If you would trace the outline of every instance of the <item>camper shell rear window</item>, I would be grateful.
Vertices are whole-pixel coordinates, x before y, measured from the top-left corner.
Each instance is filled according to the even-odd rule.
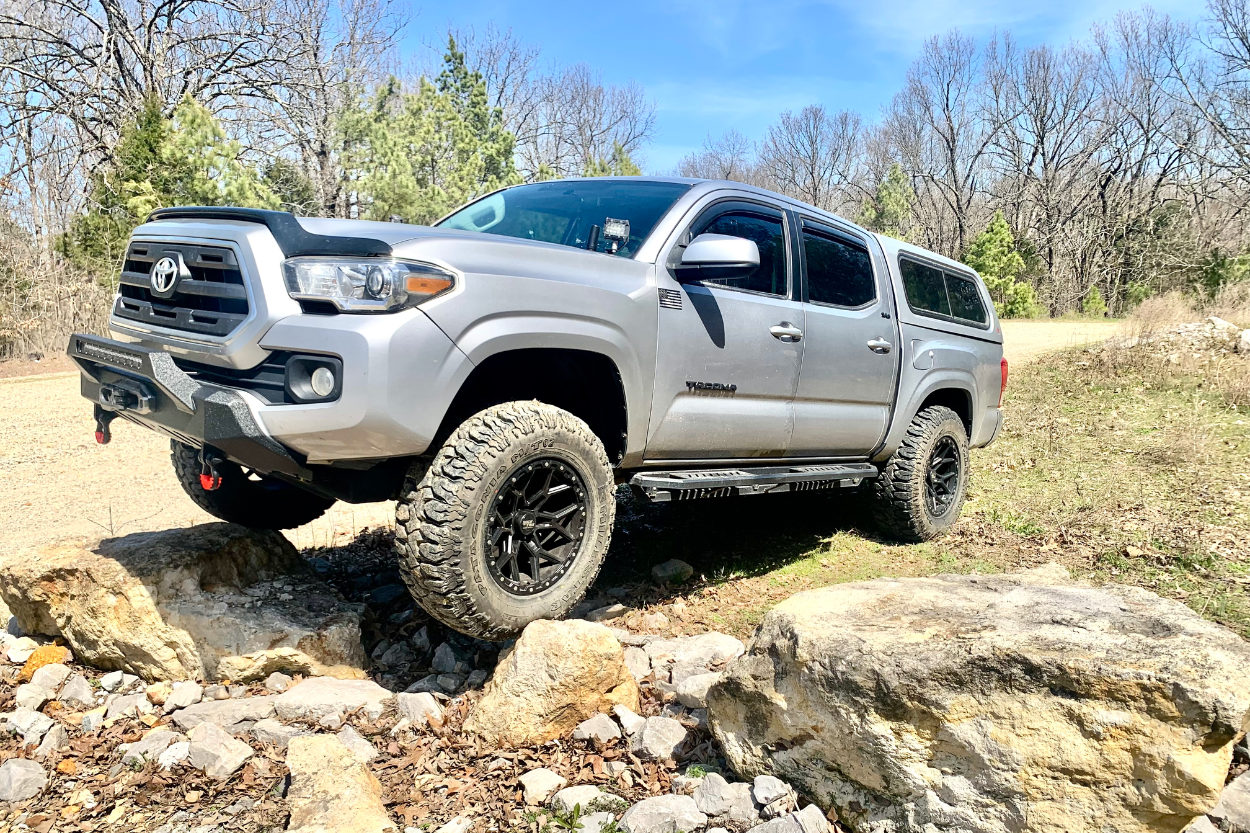
[[[972,276],[924,262],[910,256],[899,254],[899,267],[908,304],[912,311],[921,315],[985,329],[989,328],[989,315],[977,282]]]

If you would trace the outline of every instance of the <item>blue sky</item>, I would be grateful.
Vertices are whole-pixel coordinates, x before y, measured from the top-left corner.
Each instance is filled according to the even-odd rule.
[[[956,27],[981,39],[1007,29],[1024,45],[1047,42],[1058,45],[1087,38],[1093,23],[1110,20],[1118,11],[1142,8],[1122,0],[779,0],[593,0],[579,3],[568,0],[457,0],[453,3],[423,3],[414,7],[407,38],[414,43],[436,37],[449,25],[482,27],[492,21],[541,48],[543,58],[566,64],[584,62],[600,70],[608,83],[638,80],[657,103],[657,132],[642,165],[647,172],[669,171],[683,155],[700,147],[705,137],[733,128],[757,140],[780,112],[818,102],[833,110],[854,109],[873,119],[901,85],[907,69],[925,38]],[[1182,19],[1194,20],[1203,12],[1204,0],[1157,0],[1152,7]]]

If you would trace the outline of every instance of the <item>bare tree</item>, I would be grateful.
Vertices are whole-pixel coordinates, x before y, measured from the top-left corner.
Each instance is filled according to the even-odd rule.
[[[705,140],[701,151],[687,155],[679,162],[676,171],[677,176],[736,181],[761,186],[763,177],[755,161],[755,153],[751,142],[742,134],[735,130],[730,130],[714,141],[710,135]]]
[[[0,8],[0,105],[10,112],[10,122],[53,116],[72,123],[87,152],[103,153],[113,146],[120,130],[148,99],[156,99],[168,114],[185,95],[210,104],[250,96],[276,76],[289,55],[288,34],[271,0],[16,0],[6,0]]]
[[[854,178],[862,150],[862,119],[858,114],[847,111],[830,114],[821,105],[811,105],[796,113],[786,112],[781,115],[777,124],[770,127],[759,151],[759,167],[781,192],[821,208],[834,209],[844,204],[849,182]]]
[[[985,107],[981,57],[972,38],[953,31],[942,37],[933,37],[924,44],[921,55],[908,72],[905,87],[894,98],[884,120],[883,129],[893,155],[916,182],[917,204],[924,245],[954,258],[962,254],[976,228],[981,225],[981,197],[985,191],[985,156],[1000,127]]]

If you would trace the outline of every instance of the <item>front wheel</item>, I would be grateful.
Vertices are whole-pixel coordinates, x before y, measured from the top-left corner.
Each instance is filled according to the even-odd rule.
[[[933,539],[947,532],[958,519],[966,494],[969,464],[968,439],[963,422],[955,412],[945,407],[931,407],[923,410],[913,419],[900,446],[883,468],[874,485],[874,514],[878,527],[885,533],[904,542],[919,542]]]
[[[563,618],[583,597],[599,572],[608,547],[615,515],[614,480],[603,445],[584,422],[566,411],[536,401],[503,403],[472,416],[453,433],[428,466],[413,465],[397,506],[397,546],[400,570],[416,601],[431,615],[455,630],[483,639],[502,639],[516,634],[533,620]]]
[[[191,499],[208,513],[222,520],[255,529],[281,530],[301,526],[322,516],[335,502],[278,480],[261,476],[229,461],[222,461],[216,466],[222,480],[217,488],[210,491],[202,487],[200,476],[202,470],[199,450],[176,441],[171,441],[171,459],[180,484]]]

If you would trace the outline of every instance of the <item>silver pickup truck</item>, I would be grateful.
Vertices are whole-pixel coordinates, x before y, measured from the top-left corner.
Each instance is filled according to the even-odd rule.
[[[315,519],[336,501],[396,500],[398,560],[412,594],[428,612],[457,630],[490,639],[512,634],[534,619],[562,617],[581,599],[601,568],[613,528],[616,485],[626,483],[647,500],[664,501],[823,489],[871,489],[878,523],[888,535],[915,542],[944,533],[961,512],[968,475],[968,451],[996,438],[1007,371],[999,325],[983,282],[965,266],[785,197],[736,183],[668,178],[586,178],[515,186],[483,197],[430,226],[295,217],[288,213],[232,208],[173,208],[156,211],[129,241],[110,325],[112,338],[74,334],[68,352],[82,370],[82,394],[95,404],[98,442],[108,442],[110,421],[119,416],[171,437],[173,469],[191,499],[218,518],[257,528],[290,528]]]

